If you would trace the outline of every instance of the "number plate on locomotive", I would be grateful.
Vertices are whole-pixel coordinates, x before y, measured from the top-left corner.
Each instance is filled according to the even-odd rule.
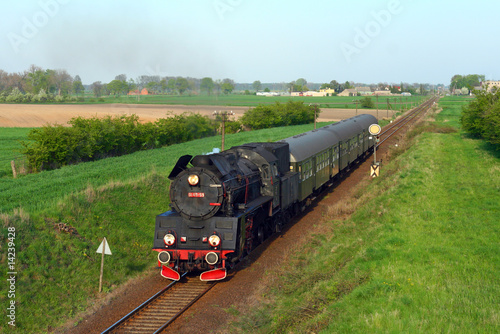
[[[201,198],[205,197],[205,193],[199,192],[189,192],[188,195],[188,197],[193,198]]]

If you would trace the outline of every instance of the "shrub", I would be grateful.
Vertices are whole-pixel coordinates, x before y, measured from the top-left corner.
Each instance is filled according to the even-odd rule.
[[[16,87],[14,87],[10,94],[6,97],[6,101],[9,102],[19,103],[23,101],[23,95],[20,90]]]
[[[49,97],[47,93],[46,93],[44,89],[41,89],[38,94],[34,95],[34,99],[33,97],[34,102],[37,102],[42,103],[48,101]]]
[[[73,118],[68,122],[71,127],[64,127],[60,125],[49,125],[30,131],[28,136],[29,142],[22,142],[23,152],[26,156],[32,170],[38,171],[58,168],[65,165],[95,160],[107,157],[127,154],[142,150],[173,144],[215,135],[215,124],[206,116],[185,113],[185,114],[159,120],[154,123],[141,124],[137,115],[113,117],[109,116],[101,119],[96,117],[87,119],[80,117]]]
[[[65,99],[63,96],[59,95],[56,95],[58,96],[55,96],[54,100],[56,101],[54,102],[60,102],[58,103],[63,102],[65,101]]]
[[[483,138],[492,144],[497,145],[500,149],[500,90],[493,93],[484,91],[475,91],[476,97],[469,105],[462,107],[461,123],[464,129],[472,135],[474,136]]]
[[[374,103],[370,97],[363,97],[365,98],[361,99],[361,107],[364,108],[373,108],[375,107]]]
[[[290,100],[285,104],[278,102],[271,105],[260,105],[246,112],[241,119],[243,125],[254,130],[259,129],[283,126],[305,124],[312,123],[314,120],[316,110],[316,116],[317,118],[321,110],[316,106],[307,106],[301,101],[297,101],[295,102]]]

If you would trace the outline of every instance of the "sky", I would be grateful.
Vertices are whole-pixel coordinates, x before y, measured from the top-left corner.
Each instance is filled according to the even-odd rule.
[[[239,83],[266,82],[290,82],[299,78],[316,83],[353,81],[363,83],[417,83],[448,84],[454,74],[484,74],[487,80],[500,80],[500,0],[465,0],[311,0],[307,1],[283,0],[26,0],[9,1],[3,0],[0,15],[0,69],[10,73],[26,71],[33,64],[46,69],[66,69],[71,76],[79,75],[85,85],[100,81],[106,84],[122,73],[134,79],[141,75],[175,76],[221,79],[229,78]]]

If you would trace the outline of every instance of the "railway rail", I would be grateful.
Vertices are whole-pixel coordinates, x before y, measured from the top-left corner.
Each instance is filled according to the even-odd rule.
[[[396,121],[385,127],[379,136],[380,140],[376,147],[380,146],[394,134],[409,123],[416,120],[419,115],[424,112],[436,102],[438,98],[437,97],[433,97],[415,108],[411,110],[405,115]]]
[[[104,334],[116,334],[120,333],[143,334],[160,333],[174,320],[216,284],[216,283],[200,281],[198,277],[190,277],[184,273],[179,282],[174,281],[110,327],[101,333]]]

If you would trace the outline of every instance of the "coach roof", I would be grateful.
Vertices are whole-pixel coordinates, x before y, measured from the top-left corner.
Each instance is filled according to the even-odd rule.
[[[321,129],[314,130],[291,137],[285,139],[280,142],[289,142],[290,154],[290,162],[301,162],[323,151],[336,144],[339,140],[336,134],[332,132],[322,131]]]

